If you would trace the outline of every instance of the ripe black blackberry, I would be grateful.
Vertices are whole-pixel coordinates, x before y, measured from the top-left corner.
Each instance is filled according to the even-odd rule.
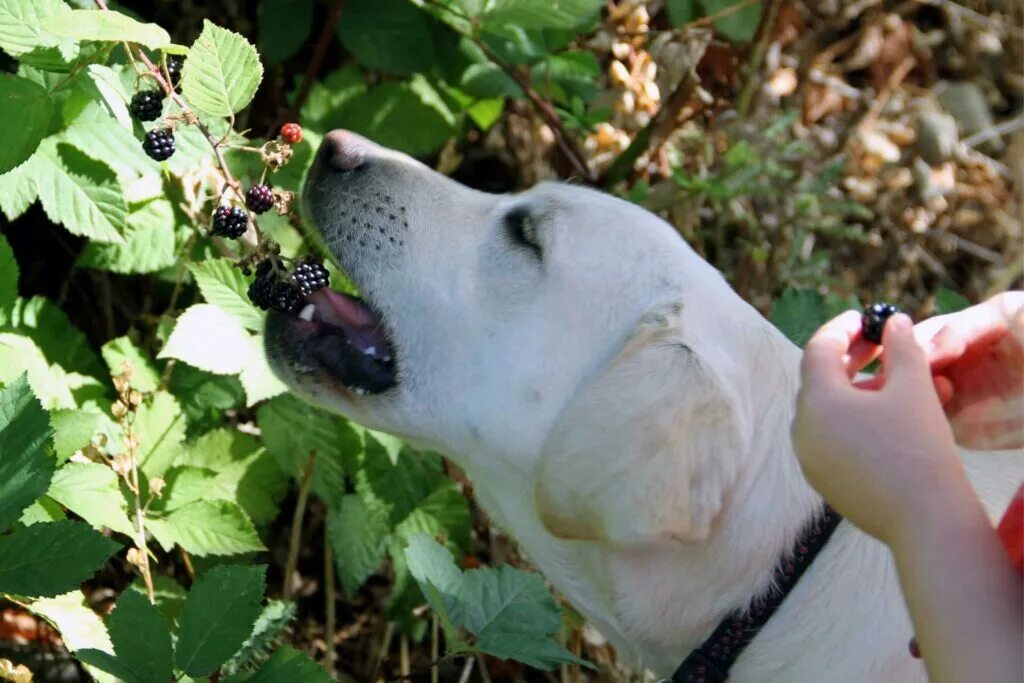
[[[248,223],[248,213],[243,209],[239,207],[221,205],[214,211],[211,232],[214,235],[221,236],[232,239],[236,239],[245,233]]]
[[[133,96],[130,102],[129,109],[132,115],[138,120],[144,122],[152,121],[157,119],[161,116],[163,109],[162,92],[158,90],[145,90],[137,93]]]
[[[311,259],[302,259],[295,267],[291,275],[292,281],[296,284],[303,295],[307,295],[328,285],[329,277],[329,273],[322,263]]]
[[[166,59],[166,69],[171,81],[171,84],[178,90],[177,86],[179,84],[184,63],[184,57],[176,55],[169,55]]]
[[[145,152],[149,157],[157,161],[163,161],[171,157],[175,151],[175,143],[173,132],[169,129],[154,129],[146,134],[142,145]]]
[[[245,195],[247,207],[256,214],[260,214],[264,213],[272,208],[274,204],[274,197],[270,186],[259,184],[249,188]]]
[[[886,321],[894,314],[900,312],[899,308],[892,304],[881,302],[870,305],[865,308],[862,315],[862,323],[861,336],[866,340],[875,344],[881,344],[883,331]]]
[[[278,274],[270,260],[262,261],[257,267],[255,277],[247,292],[250,299],[255,305],[264,310],[273,309],[291,314],[296,312],[302,300],[302,294],[296,284],[288,280],[279,279]]]

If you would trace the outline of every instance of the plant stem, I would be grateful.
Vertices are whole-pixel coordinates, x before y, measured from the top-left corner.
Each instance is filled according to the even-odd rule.
[[[326,522],[323,527],[325,602],[325,634],[326,648],[324,666],[329,676],[334,680],[335,672],[336,646],[335,642],[336,624],[336,601],[334,564],[328,531]]]
[[[285,600],[290,600],[292,593],[292,579],[297,565],[302,526],[310,488],[315,457],[315,451],[311,451],[302,476],[296,507],[293,516],[289,541],[289,547],[283,581],[282,595]]]
[[[761,34],[755,45],[750,59],[747,66],[747,79],[739,95],[736,106],[737,113],[742,117],[747,117],[757,85],[760,81],[759,74],[774,28],[781,0],[769,0],[761,24]]]
[[[125,416],[122,420],[122,426],[126,439],[130,460],[130,476],[129,485],[134,495],[134,510],[136,538],[136,545],[140,552],[138,563],[139,570],[143,577],[149,602],[155,605],[154,588],[149,565],[149,552],[146,540],[145,525],[145,514],[141,498],[138,469],[137,450],[132,434],[130,421]]]
[[[431,668],[431,683],[439,683],[439,671],[436,663],[439,656],[439,621],[436,614],[431,614],[431,659],[434,663]]]

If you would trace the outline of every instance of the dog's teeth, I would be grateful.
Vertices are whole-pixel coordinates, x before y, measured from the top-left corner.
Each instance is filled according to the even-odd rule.
[[[299,314],[299,318],[303,320],[308,322],[312,322],[314,317],[315,309],[314,304],[306,304]]]

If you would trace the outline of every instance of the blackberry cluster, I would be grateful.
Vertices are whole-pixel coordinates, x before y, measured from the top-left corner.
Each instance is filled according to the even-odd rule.
[[[175,151],[175,143],[173,132],[169,129],[154,129],[146,134],[143,143],[143,149],[148,156],[157,161],[163,161],[171,157]]]
[[[236,239],[245,233],[248,223],[248,215],[245,210],[239,207],[227,206],[221,205],[214,211],[211,232],[213,235],[226,237],[232,239]]]
[[[166,59],[166,69],[171,81],[171,85],[177,90],[179,84],[184,63],[184,57],[176,55],[169,55]]]
[[[132,97],[129,107],[130,113],[138,120],[144,122],[152,121],[158,119],[161,115],[163,111],[163,97],[161,91],[157,90],[145,90],[137,93]]]
[[[279,279],[271,261],[262,261],[257,267],[255,277],[248,290],[248,297],[255,305],[263,310],[272,309],[288,313],[296,312],[302,300],[302,294],[296,284],[290,281]]]
[[[296,265],[291,275],[292,280],[296,284],[303,295],[307,295],[320,289],[327,286],[329,279],[329,273],[322,263],[309,259],[304,259]]]
[[[881,302],[870,305],[865,308],[862,315],[862,323],[861,336],[866,340],[875,344],[881,344],[883,331],[886,321],[894,314],[900,312],[899,308],[892,304]]]
[[[264,213],[272,208],[274,204],[274,198],[273,193],[270,187],[266,185],[254,185],[247,190],[245,197],[247,207],[256,214],[260,214]]]

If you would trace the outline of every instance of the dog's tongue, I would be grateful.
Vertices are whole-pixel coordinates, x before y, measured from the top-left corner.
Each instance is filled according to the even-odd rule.
[[[325,287],[307,296],[307,301],[315,306],[318,317],[324,322],[343,329],[353,345],[366,353],[376,355],[390,355],[389,345],[379,320],[372,310],[360,300]]]

